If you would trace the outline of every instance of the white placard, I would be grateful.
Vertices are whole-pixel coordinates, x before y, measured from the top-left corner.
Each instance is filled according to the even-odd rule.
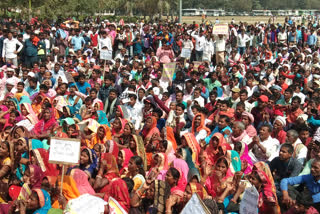
[[[190,59],[191,55],[191,49],[186,48],[182,48],[181,55],[181,57],[185,58]]]
[[[50,164],[51,163],[66,164],[77,164],[79,163],[80,153],[80,139],[57,138],[56,138],[51,138],[50,142],[49,159]]]
[[[258,204],[259,194],[255,187],[253,185],[252,187],[246,188],[242,199],[240,203],[240,214],[258,214]]]
[[[180,214],[188,214],[192,213],[199,214],[206,214],[210,213],[206,206],[205,206],[203,202],[196,193],[194,193],[191,198],[185,206]]]
[[[100,59],[103,60],[112,60],[112,52],[113,51],[109,50],[102,49],[100,52]]]
[[[102,214],[104,213],[105,205],[109,204],[102,199],[93,195],[85,194],[80,196],[78,198],[72,199],[68,201],[67,207],[65,211],[66,214],[75,214],[73,213],[80,214]]]

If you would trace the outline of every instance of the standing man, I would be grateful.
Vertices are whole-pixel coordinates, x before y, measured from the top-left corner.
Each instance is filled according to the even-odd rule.
[[[5,39],[4,40],[3,45],[2,56],[5,62],[6,61],[11,60],[13,64],[17,67],[18,65],[17,54],[22,50],[23,46],[23,44],[13,37],[13,36],[12,32],[9,32],[8,35],[9,36]],[[17,48],[18,45],[18,50]]]

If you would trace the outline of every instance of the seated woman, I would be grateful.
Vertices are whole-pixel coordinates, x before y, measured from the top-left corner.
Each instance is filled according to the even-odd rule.
[[[128,168],[129,162],[132,156],[133,158],[134,154],[133,154],[130,149],[123,149],[121,150],[120,150],[117,160],[118,169],[120,169],[120,175],[124,175],[128,172]]]
[[[74,180],[76,184],[76,186],[80,194],[81,195],[85,194],[89,194],[94,195],[95,193],[94,189],[93,188],[90,184],[88,180],[89,178],[87,174],[83,171],[79,169],[72,169],[70,173],[70,175]]]
[[[1,187],[0,192],[1,190],[0,197],[0,203],[3,203],[8,201],[9,199],[8,191],[9,185],[8,187],[9,178],[11,171],[11,167],[12,160],[10,154],[10,146],[9,142],[5,141],[0,143],[0,157],[1,161],[0,176],[0,181]]]
[[[29,165],[26,169],[23,178],[23,182],[28,184],[30,189],[34,189],[41,188],[41,186],[44,176],[40,167],[36,165]]]
[[[285,117],[279,116],[277,116],[274,121],[273,124],[273,130],[271,135],[272,137],[277,139],[280,143],[281,144],[285,143],[286,141],[286,137],[287,133],[283,130],[286,126],[286,121]]]
[[[209,136],[211,132],[210,129],[205,126],[205,116],[203,114],[199,113],[195,115],[193,120],[192,122],[191,133],[194,134],[195,137],[198,143],[199,143],[203,140],[208,136]]]
[[[95,175],[97,168],[97,158],[96,153],[92,150],[88,148],[83,148],[85,149],[82,149],[80,157],[80,164],[78,168],[85,172],[88,176],[90,178],[91,178]]]
[[[159,172],[157,179],[160,180],[165,180],[165,176],[167,171],[169,167],[168,166],[168,159],[166,154],[164,153],[158,153],[154,155],[153,160],[153,164],[150,169],[151,170],[147,173],[147,177],[152,171],[153,170],[155,170]]]
[[[201,200],[208,198],[210,198],[207,193],[207,192],[203,186],[199,183],[190,182],[186,187],[185,192],[185,203],[187,203],[191,198],[194,193],[197,193]]]
[[[98,195],[108,202],[110,196],[114,198],[121,206],[124,209],[128,212],[130,207],[130,199],[127,185],[126,185],[125,181],[120,178],[115,158],[112,154],[105,154],[101,162],[96,179],[94,184],[94,188],[98,193]]]
[[[137,156],[134,156],[130,158],[130,159],[128,167],[128,171],[125,177],[131,178],[134,182],[134,185],[133,189],[134,191],[138,190],[142,187],[145,182],[145,172],[143,168],[143,161],[141,157]]]
[[[129,144],[131,137],[132,134],[135,134],[135,129],[134,125],[130,122],[127,122],[124,127],[123,132],[120,137],[119,137],[117,142],[120,149],[124,148],[128,148],[129,146]]]
[[[111,140],[112,138],[111,132],[109,127],[106,125],[102,125],[98,127],[97,131],[93,136],[91,139],[91,141],[88,146],[88,147],[92,149],[94,145],[98,143],[103,144],[108,140]]]
[[[23,120],[22,120],[16,124],[19,125],[21,125],[28,129],[30,131],[31,131],[35,124],[38,123],[38,118],[34,111],[33,110],[31,104],[27,103],[23,103],[21,104],[20,105],[21,113]]]
[[[119,118],[115,118],[115,119],[112,124],[112,128],[111,133],[114,140],[118,139],[123,134],[125,125],[126,124],[126,120]]]
[[[248,154],[248,147],[245,143],[237,142],[235,143],[234,144],[234,150],[239,154],[241,162],[241,171],[245,174],[247,175],[248,174],[252,171],[253,166],[252,161],[249,155]]]
[[[20,200],[16,200],[14,204],[10,207],[9,213],[13,213],[17,210],[19,210],[18,212],[21,214],[29,213],[40,214],[47,214],[51,208],[51,200],[50,196],[48,192],[42,189],[33,189],[29,199],[26,203],[24,201]]]
[[[245,125],[246,129],[246,133],[247,133],[249,137],[253,137],[257,135],[257,131],[256,130],[252,124],[254,123],[254,118],[252,114],[248,112],[243,112],[242,115],[242,121]]]
[[[148,165],[147,160],[146,153],[143,140],[140,136],[134,134],[132,135],[131,136],[130,142],[129,144],[129,148],[133,154],[142,158],[143,162],[143,169],[146,170]]]
[[[222,155],[226,153],[227,150],[231,150],[231,146],[227,143],[224,137],[221,133],[215,133],[212,137],[205,149],[204,153],[204,157],[205,157],[207,161],[209,161],[213,164],[219,158],[219,154],[222,152],[223,153]]]
[[[170,194],[170,188],[169,184],[165,181],[159,180],[154,180],[155,177],[150,177],[143,187],[138,191],[135,192],[132,197],[130,201],[131,209],[134,210],[138,209],[140,212],[142,209],[142,213],[164,213],[166,208],[166,200],[169,198]]]
[[[52,109],[47,108],[45,109],[44,109],[42,118],[39,121],[35,126],[31,132],[34,137],[39,139],[40,138],[48,138],[56,127],[58,126],[58,124],[54,116]]]
[[[148,143],[151,139],[153,135],[160,136],[160,133],[157,127],[157,121],[155,117],[150,116],[148,117],[147,117],[144,128],[143,129],[141,132],[141,134],[145,142]]]
[[[207,164],[204,170],[204,174],[201,180],[201,184],[205,186],[207,190],[209,195],[214,198],[219,197],[223,192],[227,185],[227,183],[231,183],[233,179],[233,175],[231,174],[229,169],[230,165],[230,164],[227,159],[228,158],[221,156],[216,162],[214,170],[213,169],[209,164]]]

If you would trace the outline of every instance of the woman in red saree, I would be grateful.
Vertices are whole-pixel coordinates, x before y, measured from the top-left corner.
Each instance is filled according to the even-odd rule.
[[[57,128],[58,124],[54,116],[52,109],[46,108],[43,113],[43,115],[41,119],[35,126],[32,131],[34,135],[36,135],[39,139],[39,137],[43,137],[47,136],[52,133],[56,126]]]
[[[186,133],[182,136],[181,140],[182,145],[184,145],[185,144],[184,139],[186,142],[188,147],[191,149],[192,153],[192,158],[193,162],[197,165],[199,165],[199,158],[200,150],[201,150],[200,146],[193,133]]]
[[[250,175],[249,179],[250,181],[255,187],[259,193],[258,205],[259,211],[260,214],[275,214],[279,213],[279,208],[276,195],[273,191],[272,188],[272,184],[265,172],[264,172],[260,170],[254,170]]]
[[[119,177],[119,173],[115,157],[112,154],[106,153],[101,161],[100,167],[97,175],[95,180],[94,189],[98,191],[103,198],[104,200],[108,202],[109,198],[109,197],[113,197],[128,213],[130,206],[130,199],[128,189],[126,184],[124,180],[123,180]]]
[[[203,186],[199,183],[189,182],[185,190],[185,200],[186,198],[185,202],[188,202],[191,198],[194,193],[197,193],[198,195],[202,200],[207,198],[208,196],[207,192]]]
[[[208,145],[205,150],[204,155],[206,157],[206,161],[210,161],[208,162],[212,165],[214,165],[214,164],[220,156],[226,154],[227,149],[228,150],[231,150],[231,146],[227,143],[224,137],[221,133],[215,133],[212,137]]]
[[[150,141],[153,135],[157,135],[160,136],[160,133],[158,128],[157,127],[157,119],[155,117],[151,116],[150,116],[148,117],[147,117],[145,125],[142,131],[142,136],[144,139],[144,141]]]
[[[48,179],[49,183],[54,184],[58,175],[59,175],[59,171],[57,168],[56,164],[49,163],[49,153],[47,150],[40,148],[31,151],[31,163],[39,166],[41,169],[45,177]]]
[[[127,121],[124,119],[122,119],[118,117],[116,119],[115,117],[114,123],[113,121],[111,133],[113,138],[118,138],[123,134],[125,125]]]
[[[118,168],[120,168],[120,175],[126,174],[128,170],[128,165],[131,157],[135,156],[134,155],[130,149],[123,149],[121,150],[120,150],[117,160]]]
[[[233,179],[233,174],[229,172],[231,171],[229,169],[230,163],[226,157],[222,156],[216,162],[214,170],[212,170],[212,166],[209,165],[211,164],[207,164],[205,170],[204,175],[201,180],[201,182],[206,188],[208,192],[208,194],[215,198],[221,195],[226,187],[227,183],[231,183]]]

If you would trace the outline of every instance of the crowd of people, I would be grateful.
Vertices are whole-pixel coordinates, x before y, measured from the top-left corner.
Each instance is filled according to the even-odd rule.
[[[319,24],[312,16],[301,23],[286,18],[284,23],[260,23],[250,24],[232,21],[228,26],[228,33],[216,35],[210,22],[183,24],[168,21],[127,23],[90,18],[90,22],[73,25],[73,21],[51,23],[34,18],[29,22],[10,19],[1,19],[0,31],[0,213],[77,213],[74,200],[94,201],[98,213],[116,213],[108,203],[111,199],[117,202],[123,213],[180,213],[186,205],[195,192],[202,201],[203,209],[210,213],[239,213],[245,189],[255,187],[259,196],[257,202],[258,213],[316,214],[320,211],[320,87],[320,66],[319,61],[320,35]],[[81,143],[80,161],[78,165],[67,166],[62,180],[62,165],[49,162],[50,143],[53,138],[71,138]],[[167,76],[165,64],[175,62],[175,71],[172,79]],[[112,54],[111,58],[105,61],[101,54],[106,51]]]

